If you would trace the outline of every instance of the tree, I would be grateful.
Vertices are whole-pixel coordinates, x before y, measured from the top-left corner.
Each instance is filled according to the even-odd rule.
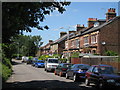
[[[17,37],[12,38],[12,41],[14,41],[14,43],[10,45],[14,46],[14,48],[10,47],[13,49],[11,50],[15,52],[12,54],[18,54],[26,56],[35,56],[35,55],[37,52],[39,48],[39,47],[44,43],[40,41],[42,40],[41,36],[30,36],[32,35],[28,36],[24,35],[20,35]]]
[[[2,5],[2,42],[5,43],[10,43],[10,39],[12,35],[13,36],[17,35],[21,33],[21,35],[23,31],[30,32],[31,32],[31,28],[36,28],[40,30],[46,29],[50,29],[49,28],[47,25],[43,26],[40,25],[40,22],[43,22],[45,18],[45,15],[51,15],[49,14],[55,10],[59,10],[57,11],[61,13],[62,14],[65,10],[65,6],[69,5],[71,3],[69,2],[59,2],[56,1],[52,2],[3,2]]]

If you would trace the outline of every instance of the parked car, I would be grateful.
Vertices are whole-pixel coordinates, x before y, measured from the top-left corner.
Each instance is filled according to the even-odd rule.
[[[44,61],[42,60],[37,60],[35,63],[35,67],[38,67],[36,68],[40,67],[44,67]]]
[[[29,57],[25,56],[22,57],[22,62],[26,63],[28,61]]]
[[[56,68],[54,72],[55,75],[59,75],[60,77],[66,74],[67,69],[71,67],[73,64],[69,63],[63,63],[59,64]]]
[[[88,85],[91,83],[94,83],[96,87],[100,88],[117,86],[120,87],[120,77],[118,74],[117,76],[116,69],[109,65],[105,65],[101,64],[99,65],[92,65],[86,73],[86,77],[85,84]]]
[[[35,56],[32,60],[32,64],[30,65],[35,66],[35,64],[38,60],[37,56],[36,58]]]
[[[67,80],[70,76],[73,80],[73,81],[77,81],[81,79],[85,79],[85,74],[88,69],[90,66],[86,64],[74,64],[71,68],[67,70],[66,74],[66,78]]]
[[[45,71],[54,71],[55,69],[59,64],[58,58],[47,58],[45,62]]]

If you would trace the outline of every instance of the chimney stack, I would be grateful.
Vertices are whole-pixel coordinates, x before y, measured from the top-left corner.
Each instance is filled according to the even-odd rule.
[[[88,18],[88,28],[94,26],[94,23],[97,22],[97,18]]]
[[[75,31],[69,31],[69,34],[77,32]]]
[[[109,11],[106,13],[106,21],[110,21],[108,20],[115,18],[113,17],[117,17],[116,16],[115,8],[111,8],[107,10]]]
[[[78,32],[79,31],[82,30],[84,27],[85,29],[84,24],[83,25],[77,24],[76,28]]]
[[[49,40],[49,43],[52,43],[53,41],[54,40]]]
[[[64,35],[68,33],[64,32],[60,32],[60,37],[64,36]]]

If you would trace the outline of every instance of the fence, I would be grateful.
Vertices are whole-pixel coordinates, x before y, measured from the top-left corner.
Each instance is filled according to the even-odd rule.
[[[119,73],[120,71],[120,64],[119,57],[117,56],[84,56],[80,58],[71,58],[71,63],[74,64],[79,64],[77,63],[85,64],[94,65],[101,64],[105,64],[110,65],[118,69]]]

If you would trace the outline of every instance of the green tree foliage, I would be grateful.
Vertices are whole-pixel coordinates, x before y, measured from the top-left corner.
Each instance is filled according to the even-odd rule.
[[[73,52],[71,56],[73,58],[78,58],[80,53],[78,52]]]
[[[43,22],[45,18],[46,15],[50,15],[53,11],[57,10],[62,14],[65,10],[65,6],[69,5],[71,3],[67,2],[59,2],[55,1],[53,2],[3,2],[2,5],[2,35],[3,33],[2,38],[3,36],[2,41],[2,42],[6,43],[10,42],[10,37],[15,35],[18,34],[22,33],[23,31],[30,32],[31,32],[31,28],[36,28],[40,30],[46,29],[50,29],[49,28],[47,25],[43,26],[41,26],[40,22]]]
[[[37,52],[39,48],[39,47],[44,43],[40,41],[42,40],[41,36],[30,36],[32,35],[28,36],[24,35],[20,35],[17,37],[12,38],[12,41],[14,41],[12,45],[13,47],[14,45],[13,52],[14,50],[14,54],[19,54],[25,56],[35,56],[35,55]]]
[[[117,56],[118,54],[116,52],[112,51],[107,51],[106,50],[105,55],[110,56]]]

